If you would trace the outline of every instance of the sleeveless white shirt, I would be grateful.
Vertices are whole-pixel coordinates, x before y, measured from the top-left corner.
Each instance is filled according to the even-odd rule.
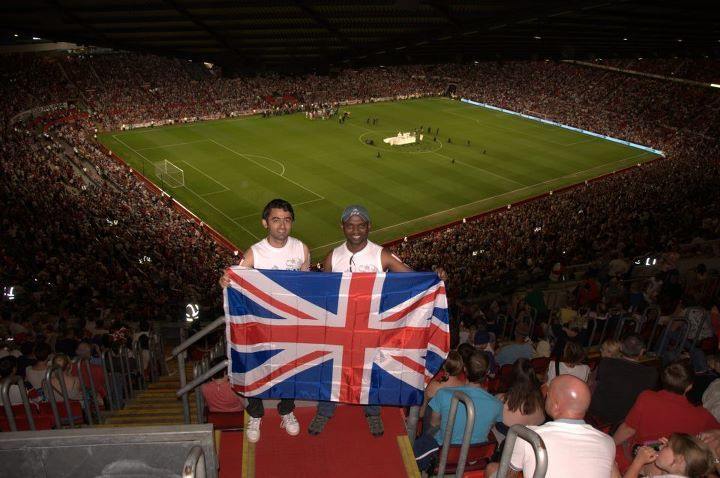
[[[300,270],[305,260],[304,244],[299,240],[289,236],[286,243],[282,248],[272,247],[266,238],[251,246],[253,257],[253,268],[258,269],[291,270]]]
[[[333,250],[332,257],[332,272],[383,272],[381,255],[383,247],[372,242],[368,241],[365,247],[358,252],[352,253],[347,247],[346,243],[344,243]]]

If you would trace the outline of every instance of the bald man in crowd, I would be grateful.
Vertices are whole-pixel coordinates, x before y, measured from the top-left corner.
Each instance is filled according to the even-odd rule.
[[[607,478],[619,475],[615,466],[615,444],[611,437],[584,422],[584,417],[591,400],[591,393],[586,383],[571,375],[562,375],[552,380],[549,387],[544,410],[554,420],[539,426],[528,426],[542,438],[547,450],[548,461],[547,478]],[[522,471],[524,477],[532,477],[536,468],[535,456],[531,445],[518,437],[513,450],[510,464],[512,472],[508,476],[518,476],[517,472]],[[487,476],[493,476],[497,470],[497,463],[488,465]]]

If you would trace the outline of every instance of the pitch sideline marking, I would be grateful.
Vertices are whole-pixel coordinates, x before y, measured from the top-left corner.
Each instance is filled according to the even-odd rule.
[[[250,235],[257,240],[260,238],[254,234],[243,226],[235,221],[224,212],[215,206],[185,184],[183,187],[193,194],[223,216],[246,232]],[[113,137],[119,142],[124,145],[133,152],[148,162],[152,163],[152,161],[141,153],[136,150],[123,141],[113,135]]]
[[[509,191],[490,197],[484,198],[464,204],[405,221],[378,229],[371,230],[371,234],[395,228],[399,226],[411,223],[466,207],[475,204],[495,199],[509,195],[545,184],[575,176],[592,170],[630,160],[643,155],[652,154],[644,150],[643,152],[612,162],[599,165],[594,167],[579,171],[563,176],[557,177],[521,188]],[[313,251],[344,242],[344,240],[338,240],[310,249]]]
[[[137,151],[142,151],[155,149],[159,149],[187,145],[196,143],[210,141],[207,139],[199,139],[201,140],[197,140],[186,142],[176,143],[172,144],[156,146],[143,148],[138,148]]]
[[[248,160],[274,174],[311,193],[316,196],[317,196],[318,200],[326,198],[291,179],[284,176],[270,169],[258,162],[248,157],[248,155],[236,151],[224,145],[213,139],[210,139],[210,141],[227,150],[235,154]]]

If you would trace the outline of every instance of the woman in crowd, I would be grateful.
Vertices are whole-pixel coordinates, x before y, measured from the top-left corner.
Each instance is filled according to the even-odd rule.
[[[62,371],[65,384],[69,400],[80,401],[83,399],[83,395],[78,377],[72,375],[72,362],[67,355],[62,353],[56,355],[53,359],[52,364],[60,367]],[[50,383],[56,401],[60,402],[64,400],[62,392],[62,387],[55,373],[53,374]]]
[[[506,393],[497,394],[497,398],[503,403],[503,423],[497,423],[493,430],[498,442],[503,441],[509,427],[516,424],[527,425],[540,425],[545,421],[544,400],[541,391],[541,386],[529,359],[519,358],[513,365],[509,380],[510,386]]]
[[[451,351],[448,356],[443,365],[441,373],[431,380],[427,386],[424,393],[424,400],[420,410],[420,416],[423,421],[423,425],[429,424],[429,413],[427,418],[425,412],[429,402],[439,389],[450,387],[459,387],[465,385],[466,381],[463,371],[464,362],[462,357],[458,351]]]
[[[581,345],[574,341],[568,341],[564,348],[562,359],[561,361],[554,360],[549,363],[547,378],[548,383],[557,376],[565,374],[572,375],[586,382],[588,381],[590,374],[590,366],[581,363],[585,357],[585,352]]]

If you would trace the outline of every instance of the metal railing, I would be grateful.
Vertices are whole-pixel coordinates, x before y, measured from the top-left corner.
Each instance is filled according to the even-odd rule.
[[[223,369],[227,368],[229,362],[226,358],[225,360],[217,364],[213,367],[206,370],[191,381],[176,391],[176,396],[179,397],[188,396],[186,395],[200,385],[204,383],[217,373]]]
[[[36,429],[31,407],[22,377],[14,374],[4,378],[0,384],[0,395],[11,432],[18,431],[10,396],[10,387],[16,385],[20,391],[21,398],[25,412],[26,417],[30,430],[35,431]]]
[[[415,406],[411,406],[406,420],[406,429],[409,441],[412,447],[416,438],[419,419],[420,406]]]
[[[177,396],[182,398],[184,422],[187,424],[191,423],[189,398],[186,392],[181,394],[179,392],[184,389],[187,384],[187,379],[185,365],[188,348],[220,327],[225,325],[225,317],[221,316],[187,339],[173,349],[172,356],[177,357],[178,365],[178,370],[180,386]]]
[[[62,369],[59,365],[53,364],[49,365],[45,374],[43,385],[46,400],[50,405],[57,428],[63,428],[63,422],[60,416],[54,389],[52,385],[52,376],[55,375],[60,386],[60,390],[66,412],[67,421],[70,428],[74,428],[75,424],[70,401]]]
[[[182,478],[206,478],[206,469],[205,456],[202,447],[198,446],[194,446],[188,454],[183,467],[182,474]]]
[[[510,462],[515,444],[518,437],[528,442],[532,447],[534,452],[536,463],[535,470],[532,478],[544,478],[547,471],[548,461],[547,450],[542,439],[537,433],[522,425],[513,425],[509,430],[505,440],[504,448],[496,478],[507,478],[510,468]]]
[[[447,461],[452,439],[453,430],[455,423],[459,402],[464,403],[466,410],[466,421],[460,453],[455,475],[462,477],[465,467],[470,445],[472,433],[475,421],[475,408],[473,403],[469,396],[465,393],[460,391],[455,391],[452,396],[448,419],[446,426],[444,438],[440,456],[437,477],[442,478],[445,476],[445,470],[447,465]]]
[[[88,425],[92,426],[94,424],[93,413],[93,409],[94,409],[98,423],[102,423],[103,419],[100,410],[97,389],[94,382],[90,360],[86,358],[77,358],[73,361],[77,367],[78,377],[83,398],[84,408]],[[85,370],[87,373],[89,385],[86,385],[82,368],[85,364]]]

